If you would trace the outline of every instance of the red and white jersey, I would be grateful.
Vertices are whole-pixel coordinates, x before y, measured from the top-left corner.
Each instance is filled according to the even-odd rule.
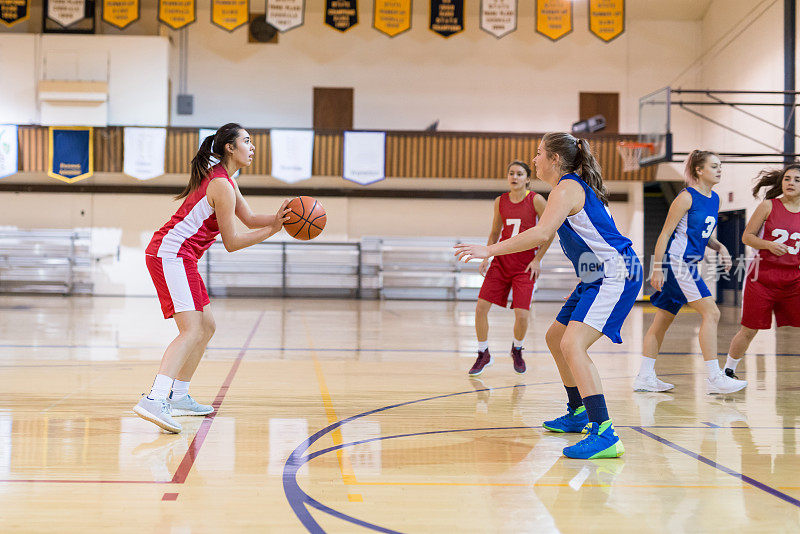
[[[211,168],[209,175],[201,182],[200,186],[187,196],[178,210],[166,224],[154,234],[145,252],[148,255],[164,258],[174,258],[179,257],[197,261],[215,240],[219,233],[219,229],[215,213],[206,196],[206,191],[209,184],[215,178],[223,177],[233,184],[225,169],[220,163]]]
[[[788,211],[780,199],[772,199],[772,209],[764,224],[759,237],[766,240],[781,243],[788,247],[788,253],[778,257],[767,250],[759,250],[760,261],[758,266],[759,270],[768,269],[772,267],[781,268],[800,268],[800,213],[793,213]]]
[[[535,226],[538,220],[533,200],[538,193],[528,191],[522,201],[515,203],[510,200],[509,193],[502,194],[499,198],[499,211],[503,225],[499,241],[503,241]],[[528,265],[533,259],[536,253],[537,249],[528,250],[494,257],[493,261],[499,263],[508,274],[524,272]]]

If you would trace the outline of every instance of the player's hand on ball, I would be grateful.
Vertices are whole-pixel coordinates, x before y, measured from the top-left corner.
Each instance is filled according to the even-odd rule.
[[[489,257],[489,251],[487,246],[477,245],[459,244],[454,245],[455,253],[459,261],[467,262],[473,259],[484,259]]]
[[[273,224],[272,223],[271,235],[273,235],[279,231],[280,231],[284,223],[288,221],[289,217],[290,209],[287,207],[291,199],[285,199],[277,211],[275,215],[275,220]]]
[[[490,260],[487,258],[482,261],[482,262],[479,268],[479,273],[483,276],[485,277],[487,272],[490,265]]]
[[[540,261],[532,260],[528,265],[525,270],[525,272],[530,272],[530,279],[536,282],[541,272],[541,265]]]
[[[788,252],[788,247],[782,243],[772,242],[768,242],[767,248],[770,252],[777,256],[782,256]]]
[[[664,283],[664,276],[663,271],[659,268],[660,269],[655,269],[650,279],[650,283],[653,288],[657,291],[661,291]]]

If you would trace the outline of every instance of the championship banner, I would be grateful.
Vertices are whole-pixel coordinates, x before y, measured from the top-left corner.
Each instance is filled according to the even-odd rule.
[[[266,0],[266,21],[280,32],[285,32],[304,24],[305,0]]]
[[[385,132],[358,132],[344,131],[343,178],[360,184],[367,185],[385,179]]]
[[[211,19],[212,23],[230,32],[231,32],[248,22],[249,18],[249,0],[211,0]]]
[[[446,38],[464,30],[464,0],[430,0],[430,7],[429,28],[436,33]]]
[[[196,21],[196,4],[195,0],[158,0],[158,20],[173,29],[178,30]]]
[[[625,0],[589,0],[588,4],[589,16],[589,30],[596,36],[605,42],[609,42],[623,33],[625,28]]]
[[[358,23],[358,15],[357,0],[326,0],[325,5],[325,24],[330,26],[338,31],[345,32]]]
[[[15,125],[0,125],[0,179],[14,174],[18,172],[18,127]]]
[[[148,180],[163,175],[165,171],[166,128],[161,128],[124,127],[123,144],[124,149],[123,160],[123,173],[139,180]]]
[[[8,27],[12,26],[17,23],[25,20],[29,17],[28,0],[0,0],[0,21]]]
[[[92,141],[93,131],[92,127],[75,127],[69,128],[49,127],[49,157],[47,175],[68,183],[72,183],[93,176],[93,145]]]
[[[47,17],[65,28],[85,18],[87,9],[85,0],[48,0],[47,7]]]
[[[393,37],[410,29],[411,25],[412,0],[374,0],[373,21],[373,27],[379,31],[391,37]]]
[[[292,183],[311,178],[312,174],[312,167],[314,134],[313,130],[289,130],[271,129],[270,133],[271,165],[271,175],[285,182]]]
[[[480,15],[481,25],[481,29],[493,35],[499,39],[516,30],[517,26],[517,0],[481,0],[481,11]]]
[[[119,29],[123,29],[132,23],[138,20],[140,16],[140,0],[102,0],[102,20],[108,24],[113,26]]]
[[[536,31],[555,42],[573,31],[573,13],[571,0],[536,0]]]

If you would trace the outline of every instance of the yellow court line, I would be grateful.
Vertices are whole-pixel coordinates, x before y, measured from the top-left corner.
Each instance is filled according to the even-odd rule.
[[[320,362],[313,347],[313,343],[310,337],[308,328],[304,315],[303,322],[306,332],[307,341],[312,357],[319,388],[328,422],[332,424],[339,420],[334,409],[332,399],[326,383]],[[358,484],[349,459],[342,449],[337,449],[336,454],[342,478],[345,485],[351,485]],[[334,446],[339,446],[343,444],[340,428],[336,428],[331,434]],[[348,494],[348,499],[352,502],[363,502],[362,496],[358,494]]]
[[[569,487],[570,483],[469,483],[447,482],[366,482],[362,481],[352,485],[373,486],[444,486],[467,487],[471,486],[480,487]],[[612,487],[635,488],[672,488],[695,489],[757,489],[747,485],[736,486],[726,485],[692,485],[670,484],[599,484],[583,483],[582,487],[598,487],[603,488]],[[779,487],[783,490],[793,488]]]

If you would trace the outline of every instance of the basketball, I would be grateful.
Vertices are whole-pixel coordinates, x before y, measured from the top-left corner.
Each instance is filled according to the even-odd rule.
[[[301,196],[293,199],[289,202],[288,207],[291,210],[289,214],[289,220],[284,224],[284,228],[290,236],[300,240],[308,240],[313,239],[319,235],[324,229],[326,222],[326,211],[320,202],[313,197],[305,196]]]

